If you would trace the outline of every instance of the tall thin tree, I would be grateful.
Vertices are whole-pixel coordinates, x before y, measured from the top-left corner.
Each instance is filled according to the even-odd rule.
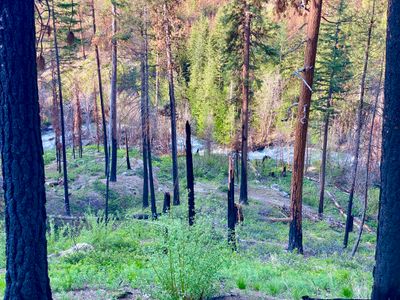
[[[54,0],[52,2],[52,8],[51,10],[52,14],[53,30],[53,34],[56,63],[57,74],[58,88],[58,93],[60,109],[60,119],[61,131],[62,147],[63,169],[63,177],[64,195],[65,211],[68,216],[71,214],[70,209],[69,197],[68,184],[67,159],[66,152],[65,129],[64,113],[63,102],[62,85],[61,76],[60,61],[58,44],[57,35]]]
[[[395,0],[388,0],[387,30],[386,53],[385,92],[385,100],[383,116],[381,175],[381,189],[379,207],[379,214],[377,244],[375,257],[376,263],[374,270],[374,282],[372,294],[372,300],[391,299],[400,299],[400,257],[399,253],[400,245],[400,237],[399,233],[400,223],[400,202],[399,198],[400,192],[400,162],[399,158],[400,152],[400,88],[400,61],[399,57],[400,49],[400,2]]]
[[[46,208],[45,179],[42,142],[41,137],[37,80],[35,38],[34,0],[21,1],[9,0],[1,0],[0,5],[0,138],[5,206],[6,256],[6,287],[4,299],[8,300],[17,299],[36,299],[51,300],[52,298],[48,273],[46,232]]]
[[[353,225],[353,217],[352,213],[353,201],[357,176],[359,157],[362,127],[363,127],[363,113],[364,105],[365,87],[366,83],[369,60],[370,50],[372,37],[372,33],[375,21],[375,16],[376,0],[373,0],[369,26],[368,25],[367,40],[365,50],[364,58],[363,71],[360,84],[360,88],[359,103],[357,110],[356,130],[355,135],[354,145],[353,152],[353,159],[351,169],[351,182],[349,194],[349,198],[347,210],[347,216],[346,220],[345,233],[343,243],[345,249],[348,244],[349,234],[352,229]]]
[[[295,132],[294,157],[292,178],[291,185],[291,205],[290,203],[291,217],[288,250],[291,251],[297,249],[299,253],[303,253],[302,232],[302,194],[304,171],[304,162],[307,136],[308,126],[308,120],[310,108],[314,75],[314,71],[317,49],[319,30],[321,18],[322,0],[314,0],[310,2],[310,10],[308,18],[307,33],[307,41],[305,51],[305,55],[303,73],[303,80],[301,87]]]
[[[195,212],[195,206],[194,183],[193,160],[192,154],[191,135],[191,127],[188,121],[187,120],[185,128],[186,134],[186,160],[187,178],[188,200],[188,214],[189,224],[190,226],[194,224]]]
[[[117,179],[117,35],[117,10],[115,1],[112,1],[112,31],[113,35],[112,40],[112,70],[111,79],[110,102],[110,120],[109,124],[110,130],[111,157],[110,181],[114,183]]]
[[[169,16],[169,9],[167,0],[164,0],[163,7],[163,23],[165,34],[165,39],[167,62],[167,69],[169,88],[170,109],[171,127],[171,131],[172,161],[173,189],[174,193],[173,198],[173,205],[180,205],[179,186],[178,163],[177,146],[177,139],[176,118],[175,95],[175,91],[173,67],[173,60],[172,56],[170,23]]]

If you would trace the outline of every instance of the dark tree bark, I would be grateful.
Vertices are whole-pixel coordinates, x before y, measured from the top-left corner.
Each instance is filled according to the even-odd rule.
[[[174,193],[173,198],[173,205],[180,205],[179,184],[178,166],[177,143],[176,120],[175,93],[174,90],[174,83],[173,66],[171,44],[171,37],[169,15],[169,9],[166,1],[164,1],[163,6],[164,19],[165,41],[166,47],[167,65],[167,69],[169,88],[170,107],[171,121],[171,132],[172,160],[173,164],[172,168],[173,182],[173,189]]]
[[[150,107],[149,84],[149,73],[148,54],[149,50],[148,48],[147,19],[147,9],[145,6],[144,11],[144,29],[143,33],[144,43],[144,73],[145,111],[145,135],[148,155],[147,156],[148,162],[148,166],[150,194],[150,199],[152,215],[153,219],[157,219],[156,197],[155,194],[154,179],[152,163],[152,146],[151,139],[150,116]]]
[[[192,154],[191,135],[191,128],[189,123],[187,120],[185,129],[186,131],[186,158],[187,178],[188,200],[188,214],[189,224],[190,226],[194,224],[195,212],[195,206],[194,187],[194,183],[193,160]]]
[[[96,138],[97,150],[99,153],[100,149],[100,142],[101,138],[100,125],[100,120],[98,108],[97,99],[97,94],[96,85],[94,85],[94,89],[93,93],[94,97],[94,104],[93,102],[94,108],[94,116],[96,128]]]
[[[164,213],[168,213],[170,210],[171,198],[170,193],[166,192],[164,195],[163,212]]]
[[[145,58],[143,53],[141,63],[141,108],[142,142],[142,148],[143,170],[143,196],[142,200],[143,208],[147,208],[149,205],[149,189],[148,166],[148,146],[146,134],[147,130],[146,129],[146,89]]]
[[[129,155],[129,147],[128,138],[127,131],[125,131],[125,143],[126,153],[126,157],[127,169],[130,170],[131,170],[131,167]]]
[[[103,145],[105,157],[105,174],[107,178],[109,171],[108,169],[109,153],[108,149],[107,132],[106,118],[105,114],[104,97],[102,83],[101,66],[99,50],[97,43],[94,43],[95,51],[97,71],[98,83],[99,88],[100,104],[102,118],[103,140]],[[92,23],[93,33],[95,37],[97,31],[96,26],[96,22],[94,0],[92,0],[91,6],[92,12]]]
[[[381,173],[381,187],[376,255],[376,264],[374,270],[374,282],[372,296],[372,300],[391,299],[400,299],[400,257],[399,253],[400,245],[400,237],[399,233],[400,223],[400,183],[400,162],[399,158],[400,152],[400,88],[400,61],[399,57],[400,49],[400,1],[389,0],[388,5],[387,35],[386,50],[385,96],[385,102],[383,116],[383,131],[382,150]]]
[[[227,211],[228,229],[228,243],[232,246],[233,250],[236,250],[235,226],[236,222],[235,204],[234,195],[234,160],[230,155],[229,157],[229,162],[228,185],[228,207]]]
[[[303,78],[305,82],[301,82],[301,90],[299,100],[295,133],[294,156],[293,169],[291,185],[291,220],[290,225],[288,250],[291,251],[297,249],[299,253],[303,253],[302,234],[302,194],[304,171],[304,163],[308,124],[308,120],[312,93],[311,88],[313,84],[314,71],[317,49],[319,31],[321,16],[322,4],[322,0],[316,0],[310,2],[310,10],[308,18],[307,41],[305,52],[304,69],[304,73]]]
[[[367,42],[365,50],[364,64],[363,69],[360,86],[360,91],[359,104],[357,112],[357,117],[355,137],[353,153],[353,160],[351,170],[351,182],[349,194],[349,198],[347,210],[347,216],[346,221],[344,241],[343,242],[344,248],[346,248],[348,244],[349,233],[353,230],[353,221],[354,217],[352,214],[353,201],[357,176],[359,157],[362,127],[363,127],[363,119],[364,99],[365,91],[366,79],[368,68],[370,48],[372,36],[372,31],[374,26],[375,18],[375,12],[376,0],[374,0],[372,6],[372,10],[370,22],[368,29],[367,38]]]
[[[112,4],[112,14],[113,18],[112,23],[112,31],[113,35],[112,40],[112,71],[111,80],[110,103],[110,123],[111,151],[111,158],[110,181],[115,183],[117,180],[117,42],[116,38],[117,30],[117,11],[115,1]]]
[[[248,110],[249,102],[249,87],[250,83],[249,72],[250,64],[250,37],[251,33],[250,28],[251,18],[250,14],[249,7],[247,0],[244,0],[244,31],[243,54],[242,79],[242,106],[241,115],[242,129],[241,152],[242,152],[241,169],[240,202],[244,204],[248,204],[248,178],[247,174],[248,154],[248,138],[249,114]]]
[[[57,166],[57,170],[60,174],[62,171],[61,161],[62,145],[60,140],[61,138],[60,117],[59,112],[59,108],[57,90],[57,86],[56,67],[53,59],[51,59],[51,64],[52,86],[52,123],[55,135],[56,162]]]
[[[73,126],[74,130],[73,143],[74,151],[76,146],[77,148],[78,146],[78,152],[79,158],[82,158],[83,151],[82,138],[82,113],[79,94],[79,90],[77,86],[75,86],[75,92],[74,113],[74,122]]]
[[[48,300],[52,298],[48,273],[46,231],[45,188],[45,180],[42,143],[41,138],[36,63],[34,5],[34,0],[23,1],[3,0],[0,3],[0,138],[5,208],[6,254],[6,289],[4,299],[17,299]]]
[[[372,145],[374,128],[375,122],[378,106],[379,99],[383,77],[384,62],[384,58],[382,58],[382,62],[379,80],[378,88],[376,92],[375,99],[373,107],[373,112],[371,120],[371,125],[369,135],[367,155],[366,168],[366,176],[364,186],[364,203],[362,216],[358,236],[356,241],[353,247],[352,253],[352,257],[354,257],[360,243],[366,218],[367,211],[368,207],[368,200],[369,178],[369,173],[372,150]]]
[[[64,116],[63,101],[62,86],[60,64],[59,51],[58,47],[57,36],[57,31],[55,17],[54,4],[54,0],[52,2],[52,13],[54,44],[57,71],[58,91],[60,110],[60,121],[61,129],[62,147],[63,169],[63,177],[64,195],[65,211],[67,216],[71,216],[69,198],[68,184],[67,161],[66,152],[65,129]]]

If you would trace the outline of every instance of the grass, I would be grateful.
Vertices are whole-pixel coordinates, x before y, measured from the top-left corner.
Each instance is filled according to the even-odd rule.
[[[359,251],[354,260],[350,256],[350,249],[342,249],[342,229],[332,228],[325,222],[312,222],[306,219],[303,226],[305,255],[286,252],[288,233],[288,224],[267,222],[262,218],[266,214],[272,216],[281,216],[278,208],[266,206],[260,201],[252,200],[251,205],[244,207],[245,225],[237,227],[238,251],[233,253],[226,243],[226,200],[222,193],[196,195],[196,225],[189,229],[187,222],[186,192],[182,187],[182,206],[172,208],[171,214],[162,216],[156,221],[136,220],[129,217],[133,211],[141,211],[140,195],[132,196],[129,190],[110,190],[110,211],[119,218],[106,225],[94,217],[102,214],[102,208],[84,208],[88,223],[78,229],[68,226],[60,227],[57,235],[52,224],[48,233],[48,253],[53,254],[68,249],[77,243],[88,243],[94,247],[93,251],[78,253],[65,257],[53,257],[49,259],[49,268],[52,290],[63,299],[69,299],[66,292],[86,288],[114,291],[136,288],[156,299],[200,299],[237,289],[244,294],[257,292],[280,299],[300,299],[305,295],[324,298],[368,298],[371,290],[375,235],[365,233]],[[96,193],[101,201],[105,191],[102,156],[94,147],[84,149],[83,159],[71,160],[69,167],[72,185],[79,183],[83,177],[93,179],[92,183],[72,192],[72,196],[83,201],[91,193]],[[196,180],[218,186],[225,185],[227,164],[224,156],[194,157]],[[268,185],[277,184],[284,190],[289,191],[290,177],[270,177],[271,172],[279,173],[273,162],[266,166],[254,163],[250,185]],[[168,186],[171,179],[171,160],[167,157],[156,157],[154,163],[159,183]],[[304,184],[304,202],[311,207],[317,208],[317,187],[314,182],[306,180]],[[57,175],[54,171],[54,160],[47,151],[45,157],[47,177]],[[179,158],[181,187],[185,186],[185,169],[184,158]],[[341,220],[335,208],[327,201],[326,212]],[[126,172],[121,150],[118,174]],[[4,275],[0,275],[0,296],[5,292]],[[4,250],[0,255],[0,267],[5,268]],[[0,231],[0,244],[5,245],[4,229]],[[141,157],[136,150],[131,152],[131,160]],[[141,171],[140,167],[131,172],[140,177]],[[340,201],[345,201],[345,196],[336,191]],[[157,196],[159,209],[162,199],[160,191]],[[354,241],[354,233],[350,241],[350,246]],[[61,185],[56,190],[61,191]]]

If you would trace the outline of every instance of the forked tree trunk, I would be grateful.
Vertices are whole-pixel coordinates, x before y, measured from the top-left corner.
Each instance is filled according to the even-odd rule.
[[[36,63],[34,6],[34,1],[30,0],[22,2],[13,0],[0,0],[0,137],[4,195],[5,203],[6,259],[6,272],[5,276],[6,286],[4,299],[8,300],[21,299],[33,299],[52,300],[48,271],[46,233],[46,211],[45,177],[40,126]]]
[[[360,243],[363,231],[364,223],[365,225],[367,211],[368,207],[368,195],[369,183],[370,165],[372,150],[373,135],[376,115],[377,113],[379,99],[383,77],[384,62],[384,58],[382,58],[382,62],[379,80],[378,88],[376,92],[375,100],[373,108],[373,112],[371,122],[371,126],[369,134],[368,149],[367,153],[366,170],[366,175],[364,189],[364,204],[361,222],[357,239],[353,247],[352,253],[352,257],[354,257]]]
[[[367,38],[367,42],[365,50],[365,54],[363,70],[360,86],[360,90],[359,105],[357,111],[357,116],[355,138],[354,143],[353,156],[353,160],[351,170],[351,182],[349,194],[349,198],[347,210],[347,214],[344,239],[343,244],[345,249],[348,244],[349,234],[352,230],[353,226],[353,217],[352,213],[353,201],[357,176],[358,167],[359,159],[359,152],[361,139],[361,135],[363,124],[363,118],[364,100],[366,79],[368,68],[370,47],[371,43],[372,35],[372,31],[374,26],[375,18],[375,12],[376,0],[374,0],[372,6],[372,10],[370,22],[368,29]]]
[[[228,242],[232,247],[233,250],[237,250],[236,249],[235,226],[236,222],[235,206],[234,193],[234,160],[232,156],[229,156],[229,160],[228,181],[228,207],[227,211],[228,231]]]
[[[248,138],[249,114],[248,110],[249,102],[249,88],[250,80],[249,76],[250,58],[250,34],[251,36],[250,28],[251,18],[250,14],[249,7],[247,0],[244,0],[244,30],[243,55],[242,78],[242,106],[241,115],[242,129],[241,152],[242,152],[241,169],[240,202],[244,204],[248,204],[248,178],[247,174],[248,156]]]
[[[299,100],[295,133],[294,156],[293,169],[291,185],[291,205],[290,203],[291,217],[288,250],[292,251],[296,249],[299,253],[303,253],[302,232],[302,194],[304,171],[304,163],[306,143],[308,127],[308,120],[310,108],[312,92],[311,90],[313,83],[314,72],[317,49],[319,31],[321,16],[322,4],[322,0],[316,0],[310,2],[310,10],[308,18],[307,41],[305,52],[304,69],[304,74],[303,78],[305,82],[301,82],[301,90]]]
[[[399,199],[400,191],[400,158],[400,126],[400,61],[399,57],[400,49],[400,25],[399,21],[400,11],[400,1],[389,0],[388,5],[386,55],[385,92],[385,102],[383,116],[382,161],[381,162],[381,190],[379,206],[379,214],[376,255],[375,254],[376,262],[374,270],[374,282],[372,294],[372,300],[391,299],[400,299],[400,257],[399,253],[400,245],[400,237],[399,233],[400,223],[400,203]]]
[[[171,44],[170,22],[169,19],[169,9],[165,0],[163,6],[164,19],[165,41],[166,45],[167,67],[169,90],[171,122],[171,133],[172,159],[173,167],[172,165],[173,187],[174,194],[173,197],[173,205],[180,205],[179,186],[178,164],[177,147],[176,117],[174,83],[173,66]]]
[[[57,72],[58,89],[60,112],[60,121],[61,129],[62,147],[63,169],[63,175],[64,197],[65,211],[67,216],[71,216],[69,198],[68,184],[67,161],[66,152],[65,129],[64,117],[63,100],[62,88],[61,75],[60,65],[59,52],[57,38],[57,30],[55,18],[54,4],[54,0],[52,2],[52,10],[51,8],[52,13],[53,29],[54,47],[55,51]]]
[[[186,134],[186,160],[187,178],[188,200],[188,214],[189,224],[190,226],[194,224],[195,212],[195,206],[194,187],[194,183],[193,160],[192,154],[191,135],[191,128],[189,123],[187,120],[185,128]]]
[[[103,145],[105,157],[105,174],[107,178],[109,171],[108,165],[109,157],[107,135],[107,129],[105,111],[104,99],[102,83],[101,66],[99,50],[98,44],[96,42],[94,45],[95,51],[97,71],[98,83],[99,88],[100,104],[102,118],[103,140]],[[96,22],[94,0],[92,0],[91,6],[92,12],[92,23],[93,33],[95,37],[97,30],[96,27]]]
[[[110,124],[111,152],[111,158],[110,181],[115,183],[117,180],[117,39],[116,35],[117,33],[117,11],[115,1],[112,4],[112,17],[113,15],[112,24],[112,31],[113,35],[112,40],[112,71],[111,80],[110,103]]]

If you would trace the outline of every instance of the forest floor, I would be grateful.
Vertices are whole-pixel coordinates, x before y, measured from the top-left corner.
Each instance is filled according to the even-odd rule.
[[[133,148],[130,153],[132,170],[126,170],[124,151],[118,152],[118,182],[110,184],[110,210],[115,219],[107,226],[95,217],[102,215],[104,207],[105,183],[103,155],[90,145],[84,149],[83,158],[69,158],[70,199],[72,214],[82,219],[59,226],[60,220],[57,216],[62,215],[64,210],[62,176],[57,172],[53,151],[45,152],[47,200],[47,210],[50,221],[48,242],[50,277],[55,299],[179,299],[185,295],[190,299],[205,297],[217,299],[298,299],[306,295],[317,297],[368,298],[370,294],[374,259],[375,233],[364,233],[360,248],[355,258],[351,258],[350,253],[356,234],[351,234],[350,249],[343,249],[342,244],[344,219],[332,201],[327,197],[324,218],[320,220],[317,213],[318,201],[318,188],[315,182],[307,179],[304,184],[304,256],[287,252],[288,224],[275,219],[288,218],[290,177],[270,177],[271,172],[279,173],[272,161],[264,165],[259,162],[252,162],[249,185],[250,204],[243,208],[245,221],[237,229],[237,252],[232,252],[226,244],[226,230],[227,159],[224,155],[194,156],[196,211],[196,225],[189,230],[186,219],[185,164],[184,157],[180,158],[179,167],[182,205],[172,208],[170,214],[161,216],[157,221],[137,220],[133,216],[151,212],[142,209],[143,170],[139,152]],[[161,211],[164,192],[171,190],[171,159],[167,157],[155,157],[154,161],[157,208]],[[91,245],[89,249],[63,256],[59,254],[77,244]],[[328,187],[341,206],[345,207],[347,195],[335,188]],[[0,295],[4,292],[4,272],[0,272]],[[368,225],[374,230],[376,222],[372,217],[368,219]],[[356,200],[355,214],[359,216],[361,204]],[[0,253],[0,267],[5,268],[5,257]],[[5,243],[4,233],[0,238],[0,243]]]

